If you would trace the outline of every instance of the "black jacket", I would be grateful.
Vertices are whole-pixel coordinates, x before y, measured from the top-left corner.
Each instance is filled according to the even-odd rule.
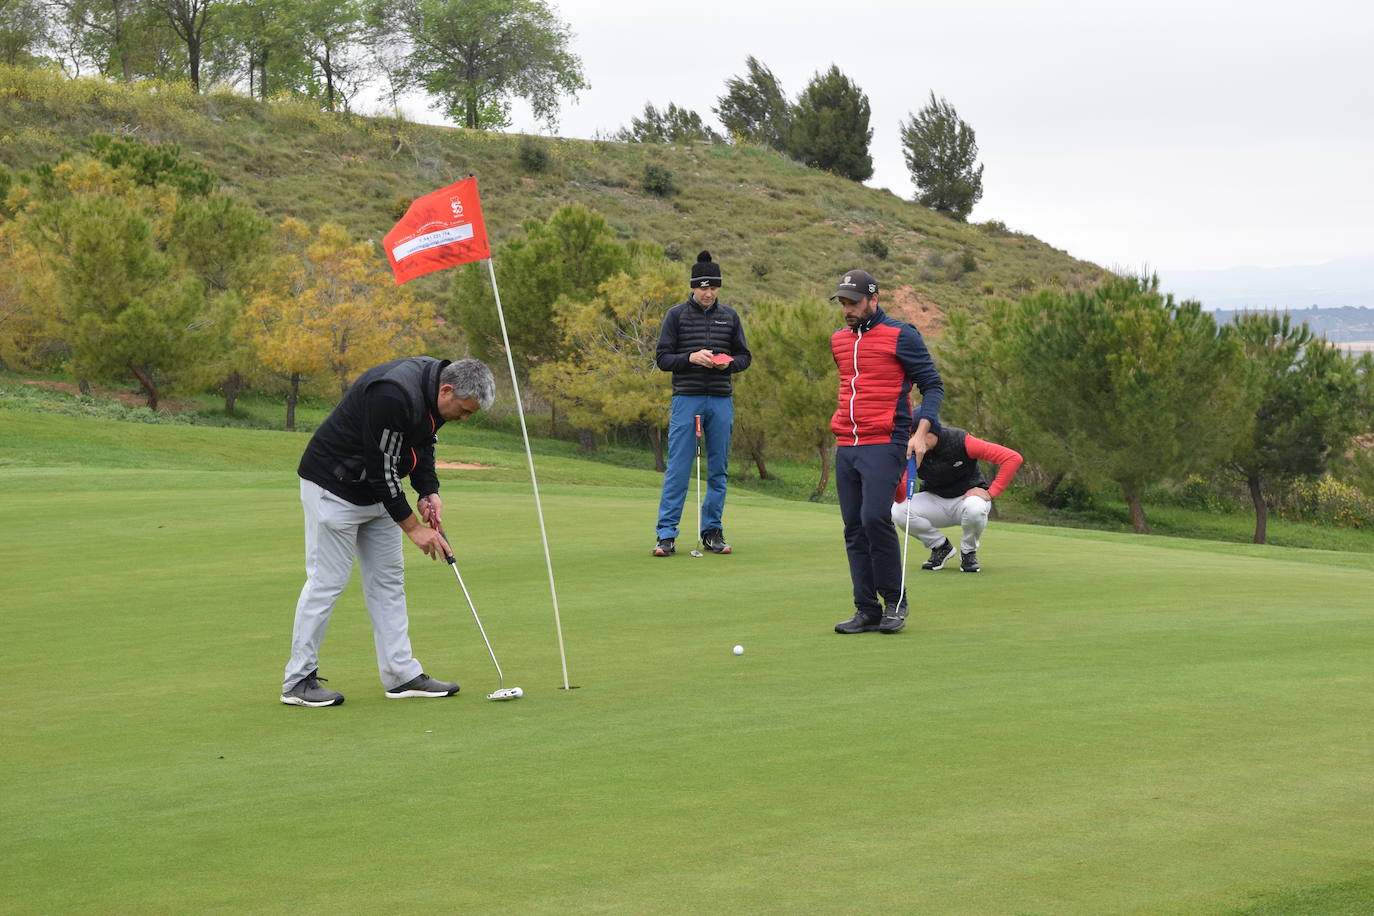
[[[299,476],[356,505],[383,503],[389,515],[398,523],[413,513],[402,487],[402,480],[409,475],[412,487],[423,497],[438,492],[439,485],[434,466],[435,433],[445,423],[436,406],[440,372],[450,361],[426,357],[409,357],[385,363],[363,372],[313,435],[297,467]]]
[[[733,309],[718,302],[707,308],[701,307],[692,296],[687,301],[671,308],[663,320],[656,350],[656,364],[660,370],[673,372],[673,395],[732,395],[732,375],[748,368],[752,357],[747,345],[739,316]],[[729,354],[734,358],[725,371],[690,364],[689,354],[704,348],[718,354]]]
[[[978,461],[968,455],[965,445],[967,431],[956,427],[944,426],[940,429],[935,447],[926,452],[916,473],[921,482],[921,490],[946,499],[961,496],[970,489],[976,487],[986,488],[988,484],[980,469]]]

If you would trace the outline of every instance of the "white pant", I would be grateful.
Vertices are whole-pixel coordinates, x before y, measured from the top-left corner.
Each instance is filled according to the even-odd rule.
[[[301,479],[300,494],[305,516],[305,551],[307,580],[298,599],[293,630],[291,656],[284,673],[283,694],[317,668],[319,651],[333,608],[350,579],[355,555],[361,569],[364,598],[371,619],[380,680],[387,690],[416,678],[423,671],[419,662],[413,657],[408,632],[401,531],[380,503],[359,507],[336,496],[314,483]]]
[[[910,515],[908,528],[908,506],[906,501],[893,504],[891,512],[893,521],[899,531],[907,531],[929,549],[939,546],[946,538],[938,528],[958,525],[963,530],[959,549],[964,553],[975,552],[978,548],[981,536],[986,527],[992,503],[978,496],[939,497],[927,492],[918,492],[910,501]]]

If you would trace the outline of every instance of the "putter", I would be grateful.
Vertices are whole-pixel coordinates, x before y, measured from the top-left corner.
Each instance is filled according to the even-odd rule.
[[[696,483],[697,505],[697,520],[698,536],[695,548],[690,551],[690,556],[699,558],[704,556],[700,549],[702,545],[701,536],[701,523],[702,503],[700,473],[701,456],[702,424],[701,415],[695,415],[696,455]]]
[[[906,599],[905,592],[905,585],[910,536],[909,529],[911,514],[911,505],[915,492],[915,483],[917,479],[915,457],[909,455],[907,468],[906,505],[906,516],[904,529],[901,584],[899,591],[899,608]]]
[[[487,695],[488,700],[503,700],[516,699],[523,696],[523,691],[520,687],[505,688],[502,671],[477,613],[473,602],[457,567],[456,559],[443,529],[439,528],[439,533],[445,544],[445,560],[452,568],[455,574],[497,671],[499,686],[497,690]]]

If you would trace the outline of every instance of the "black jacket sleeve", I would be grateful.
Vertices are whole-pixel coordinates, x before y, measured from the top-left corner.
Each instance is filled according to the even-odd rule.
[[[435,441],[432,436],[430,441],[418,445],[414,448],[416,463],[410,475],[411,486],[419,496],[427,496],[439,492],[439,482],[435,468]]]
[[[401,522],[413,513],[402,486],[404,474],[418,459],[405,444],[407,406],[404,395],[398,385],[384,381],[373,385],[365,394],[362,442],[365,476],[376,499],[381,502],[393,520]],[[429,449],[430,474],[434,473],[432,444]]]
[[[678,347],[679,309],[675,307],[667,312],[663,320],[656,349],[656,365],[661,371],[674,372],[685,371],[691,367],[690,354],[680,354],[676,352]]]
[[[730,354],[733,358],[728,370],[733,373],[743,372],[749,367],[752,361],[752,355],[747,345],[742,323],[736,312]]]

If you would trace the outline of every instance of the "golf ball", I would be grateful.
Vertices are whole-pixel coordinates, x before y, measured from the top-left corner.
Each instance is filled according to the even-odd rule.
[[[513,695],[517,698],[523,697],[523,689],[518,687],[512,689]]]
[[[744,654],[744,649],[742,645],[736,645],[733,649],[733,654],[738,655]]]

